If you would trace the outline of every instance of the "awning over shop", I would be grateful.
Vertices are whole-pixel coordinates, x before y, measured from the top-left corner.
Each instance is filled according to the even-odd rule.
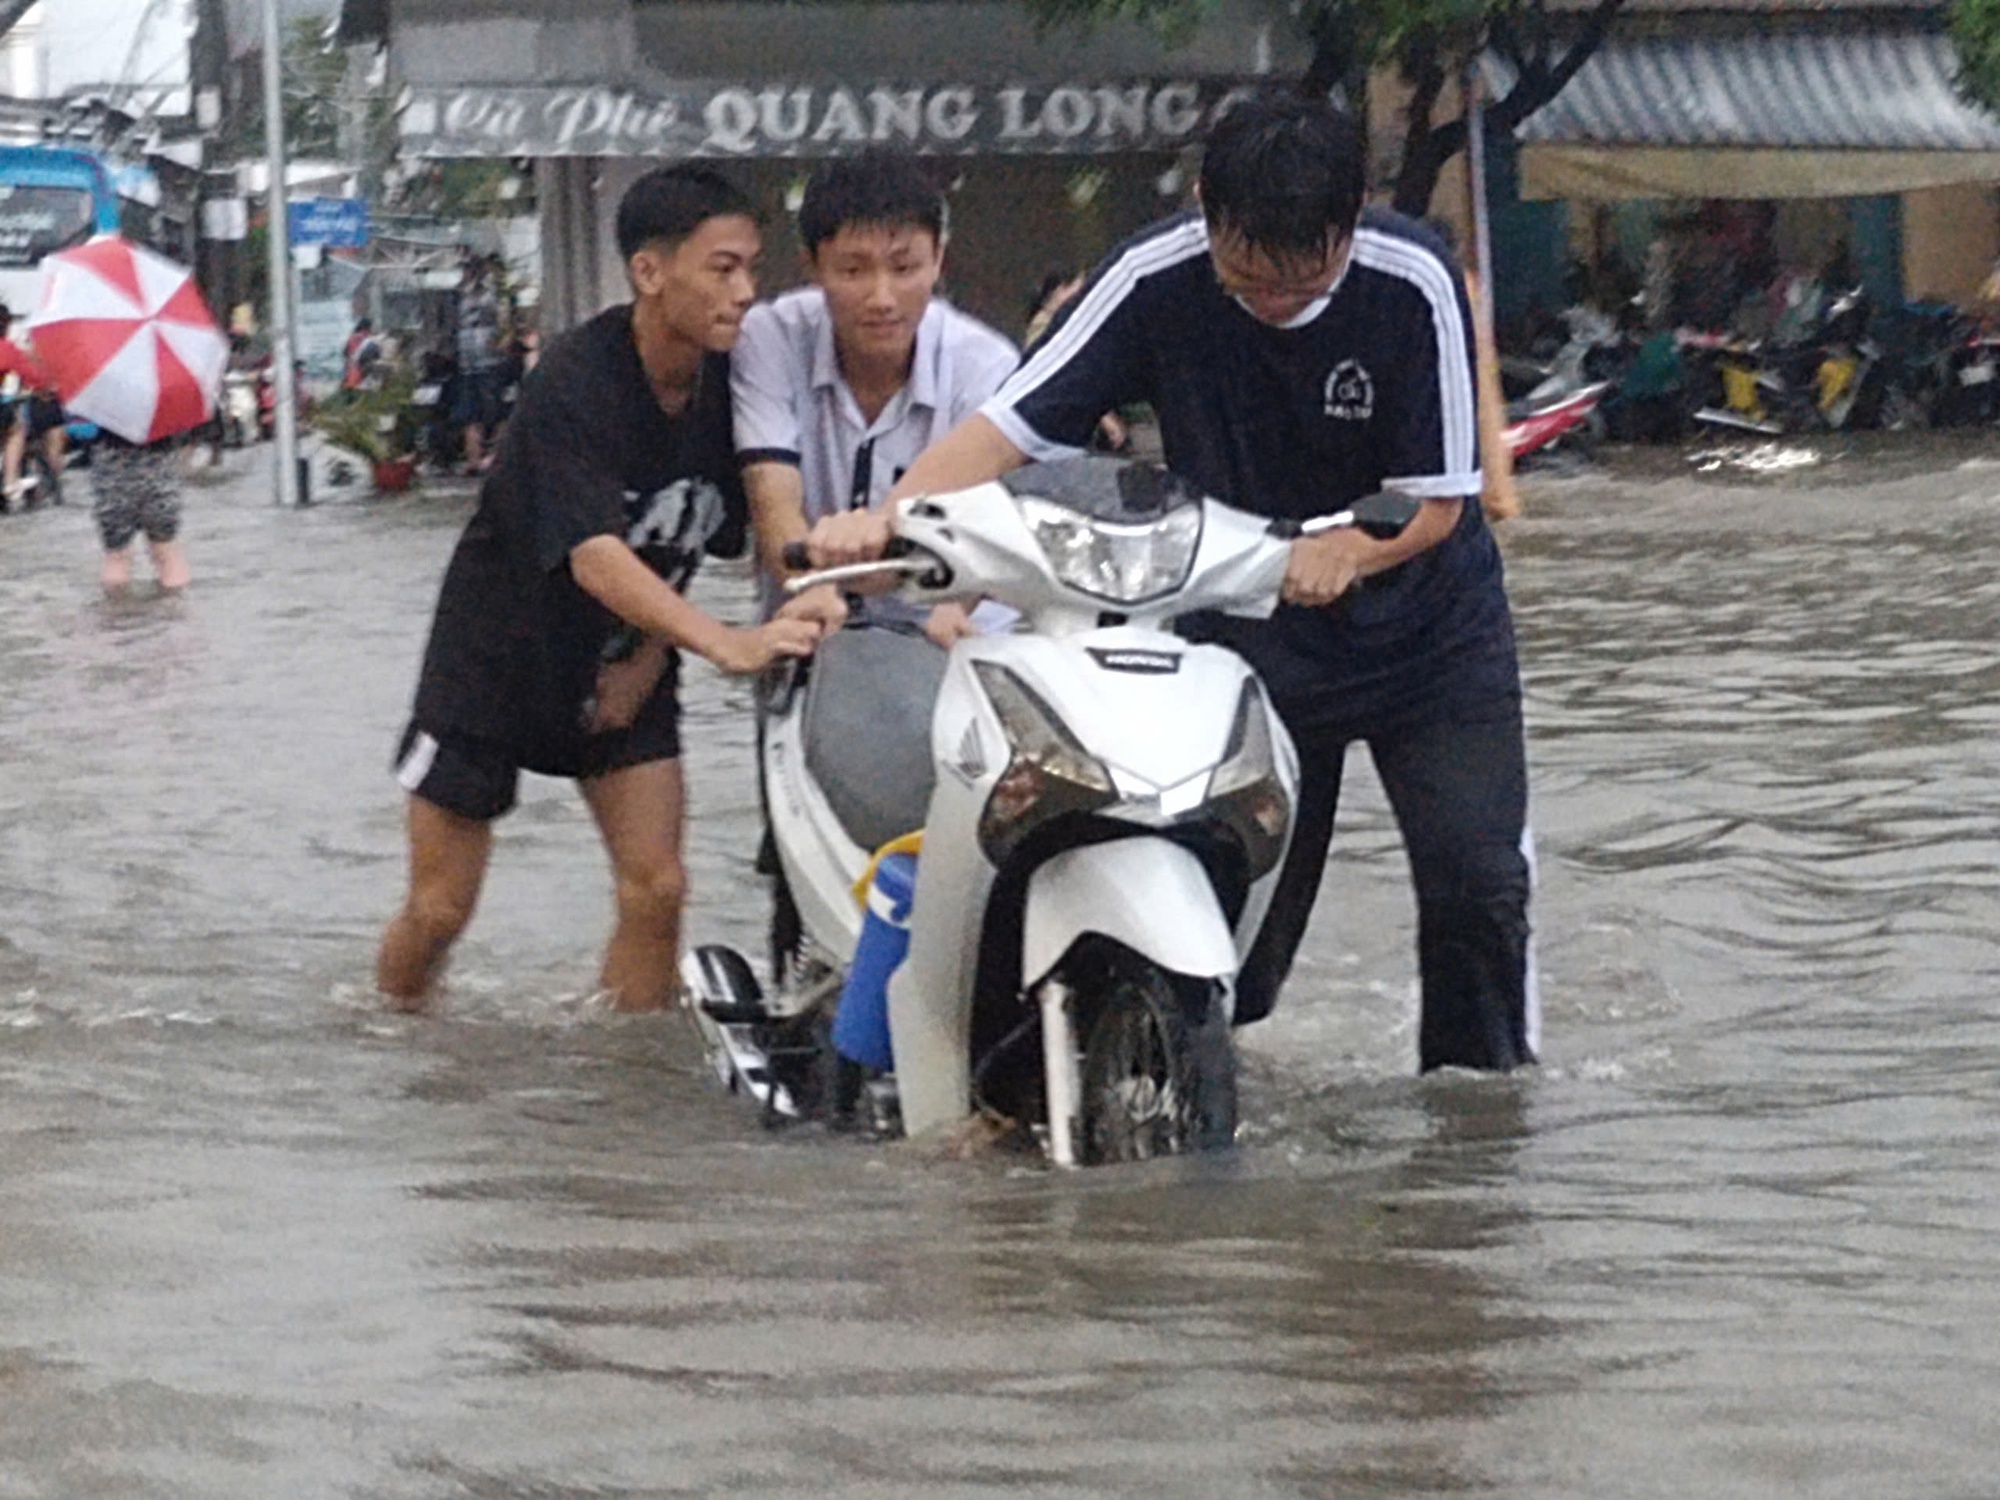
[[[2000,179],[2000,120],[1965,102],[1955,89],[1956,56],[1943,36],[1908,32],[1820,34],[1766,33],[1670,40],[1612,40],[1590,59],[1561,94],[1519,127],[1521,192],[1524,198],[1847,197]],[[1512,82],[1504,65],[1488,61],[1489,80],[1499,89]]]

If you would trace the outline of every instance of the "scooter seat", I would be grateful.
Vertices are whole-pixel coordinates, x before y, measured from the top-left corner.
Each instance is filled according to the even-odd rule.
[[[922,635],[874,628],[838,631],[816,650],[806,688],[803,727],[807,769],[847,833],[863,849],[870,852],[925,823],[934,782],[930,737],[932,715],[947,655]]]

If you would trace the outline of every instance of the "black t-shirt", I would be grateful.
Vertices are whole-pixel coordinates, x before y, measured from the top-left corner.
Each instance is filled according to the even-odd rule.
[[[507,747],[525,767],[563,771],[573,763],[600,663],[631,635],[628,627],[576,585],[567,567],[572,550],[595,535],[622,537],[668,584],[684,589],[706,551],[732,555],[744,546],[747,512],[733,449],[727,355],[708,355],[688,410],[671,418],[660,409],[640,360],[628,306],[609,310],[554,341],[527,380],[474,513],[447,569],[417,694],[416,716],[428,731],[466,734]]]
[[[1066,456],[1084,447],[1103,411],[1144,401],[1157,413],[1168,465],[1218,499],[1255,514],[1310,520],[1388,487],[1425,498],[1469,498],[1449,538],[1324,609],[1282,605],[1269,622],[1198,616],[1182,623],[1187,634],[1235,646],[1259,670],[1283,715],[1297,727],[1351,723],[1359,733],[1429,711],[1457,693],[1519,692],[1499,554],[1476,499],[1481,489],[1469,306],[1448,253],[1436,238],[1407,218],[1370,211],[1357,229],[1350,263],[1323,308],[1289,329],[1262,324],[1224,292],[1209,262],[1207,224],[1195,213],[1145,231],[1112,254],[984,411],[1020,449],[1041,460]]]

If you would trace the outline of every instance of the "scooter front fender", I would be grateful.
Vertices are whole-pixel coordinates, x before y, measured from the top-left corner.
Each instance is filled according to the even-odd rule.
[[[1189,850],[1161,838],[1141,835],[1067,850],[1046,861],[1030,876],[1024,917],[1023,986],[1031,990],[1051,972],[1081,936],[1101,933],[1172,972],[1201,978],[1224,979],[1234,976],[1240,959],[1206,869]]]

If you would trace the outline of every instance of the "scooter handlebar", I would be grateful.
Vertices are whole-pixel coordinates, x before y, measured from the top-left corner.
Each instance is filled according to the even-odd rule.
[[[804,540],[786,543],[782,550],[781,561],[788,570],[801,572],[811,569],[813,565],[808,545]],[[882,554],[882,560],[887,561],[908,557],[914,549],[912,544],[904,538],[896,537],[889,541]]]
[[[918,577],[925,588],[943,588],[949,584],[951,575],[933,554],[924,553],[906,538],[892,538],[880,558],[820,570],[797,573],[783,582],[786,592],[797,595],[820,585],[885,574],[895,574]],[[785,546],[782,556],[788,567],[811,564],[803,542]]]
[[[1288,518],[1272,522],[1272,535],[1284,537],[1315,536],[1330,530],[1351,527],[1377,539],[1387,539],[1400,534],[1415,518],[1421,509],[1421,501],[1406,494],[1384,491],[1362,498],[1337,514],[1299,522]]]

